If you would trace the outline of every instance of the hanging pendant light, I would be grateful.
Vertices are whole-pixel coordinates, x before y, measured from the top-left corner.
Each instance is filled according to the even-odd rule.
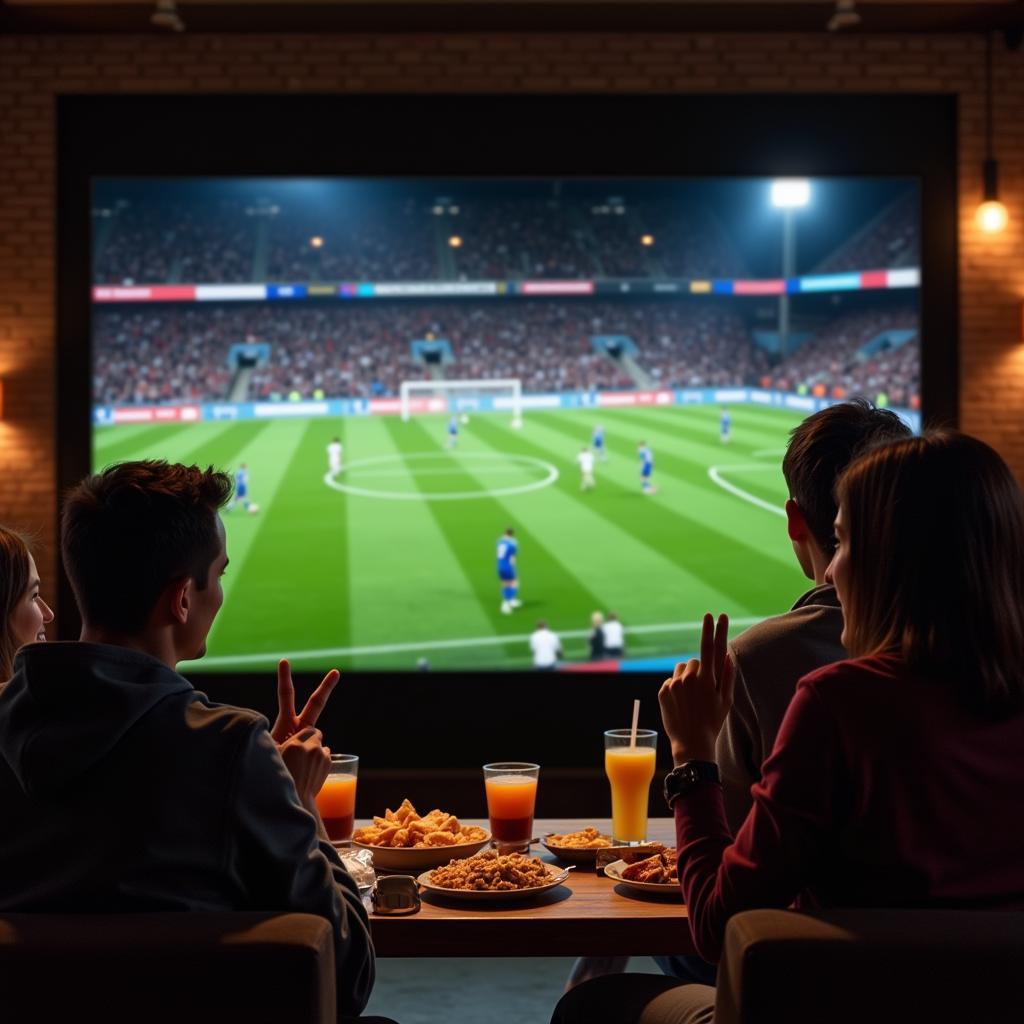
[[[1008,223],[1008,212],[998,195],[998,163],[993,154],[993,72],[992,35],[990,31],[986,36],[985,126],[986,136],[986,157],[983,163],[983,202],[978,206],[975,216],[977,225],[980,230],[988,234],[1000,233]]]

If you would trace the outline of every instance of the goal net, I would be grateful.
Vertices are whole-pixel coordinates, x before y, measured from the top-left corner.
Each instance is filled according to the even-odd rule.
[[[428,412],[442,412],[465,413],[483,410],[480,400],[483,396],[494,396],[488,407],[498,411],[509,411],[513,426],[518,427],[522,422],[522,389],[520,379],[473,380],[439,380],[402,381],[400,388],[400,409],[402,421],[406,421],[414,414]]]

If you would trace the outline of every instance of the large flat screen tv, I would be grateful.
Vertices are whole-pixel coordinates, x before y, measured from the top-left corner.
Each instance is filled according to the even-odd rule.
[[[786,489],[779,467],[789,432],[809,412],[856,395],[895,409],[916,428],[920,423],[920,190],[916,179],[867,177],[784,179],[718,176],[680,179],[95,178],[92,193],[92,467],[147,457],[217,466],[233,476],[238,490],[226,512],[230,560],[225,603],[196,672],[270,669],[286,653],[298,667],[393,671],[523,669],[552,661],[551,642],[530,641],[541,620],[560,638],[562,671],[665,672],[694,652],[701,614],[708,608],[728,609],[738,629],[787,607],[803,584],[783,526]]]
[[[212,697],[274,712],[273,659],[280,652],[295,657],[304,693],[335,663],[346,675],[322,720],[330,744],[394,772],[465,768],[503,757],[598,771],[601,729],[627,725],[632,698],[642,698],[641,726],[658,727],[656,688],[674,658],[693,651],[693,624],[705,610],[730,613],[735,629],[790,605],[806,586],[786,542],[780,457],[789,429],[819,404],[857,393],[901,411],[915,426],[957,421],[956,108],[950,96],[425,96],[72,96],[58,99],[58,481],[62,491],[92,469],[126,457],[182,458],[247,472],[248,494],[224,515],[232,566],[207,661],[184,667]],[[528,636],[543,619],[560,635],[567,672],[532,673]],[[624,625],[623,653],[589,660],[592,613]],[[497,551],[508,527],[517,544],[518,593],[505,597]],[[810,192],[792,208],[772,202],[775,179],[807,179]],[[57,613],[61,637],[77,636],[75,605],[65,584]],[[583,450],[595,453],[594,488],[583,489]],[[642,446],[654,456],[648,494],[641,479]]]

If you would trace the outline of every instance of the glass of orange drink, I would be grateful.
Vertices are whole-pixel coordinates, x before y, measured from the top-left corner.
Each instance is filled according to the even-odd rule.
[[[631,729],[617,729],[605,731],[605,771],[610,783],[612,804],[612,835],[616,845],[630,845],[644,843],[647,832],[649,787],[655,771],[657,732],[644,729],[637,730],[635,745],[631,745]]]
[[[503,850],[527,850],[531,841],[539,768],[537,764],[525,762],[498,762],[483,766],[485,786],[492,837],[496,845]]]
[[[330,840],[335,843],[351,839],[353,833],[358,764],[357,755],[336,754],[331,757],[331,770],[316,797],[316,804]]]

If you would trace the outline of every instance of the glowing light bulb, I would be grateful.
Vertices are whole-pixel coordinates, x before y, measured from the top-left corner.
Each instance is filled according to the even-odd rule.
[[[976,223],[980,230],[989,234],[994,234],[1003,230],[1008,222],[1008,213],[1004,204],[994,199],[981,203],[976,212]]]
[[[646,234],[641,237],[641,243],[645,246],[652,246],[655,240],[653,235]]]
[[[310,240],[310,246],[314,248],[319,248],[323,247],[324,243],[324,239],[320,236],[313,236]]]
[[[450,237],[448,241],[450,246],[454,248],[459,248],[462,244],[462,238],[456,235]]]

